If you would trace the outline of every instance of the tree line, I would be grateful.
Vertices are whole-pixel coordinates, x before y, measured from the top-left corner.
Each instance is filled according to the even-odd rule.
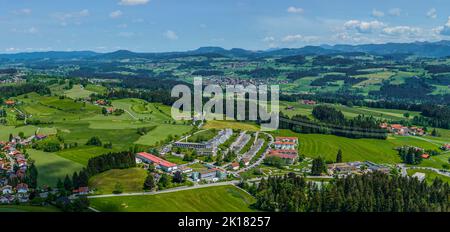
[[[335,179],[328,183],[322,182],[320,185],[313,182],[308,182],[303,178],[293,173],[283,176],[271,176],[266,179],[262,179],[260,183],[251,185],[245,182],[239,185],[244,188],[256,197],[256,203],[252,206],[260,210],[284,212],[447,212],[450,210],[448,197],[450,193],[449,184],[437,178],[430,185],[415,178],[411,178],[399,176],[392,176],[378,172],[368,174],[348,176],[343,178]]]

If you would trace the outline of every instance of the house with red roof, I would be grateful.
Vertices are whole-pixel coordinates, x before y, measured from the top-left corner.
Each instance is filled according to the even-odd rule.
[[[13,106],[17,103],[13,100],[6,100],[4,103],[8,106]]]
[[[430,156],[431,155],[425,153],[420,156],[424,159],[428,159]]]
[[[286,161],[286,163],[291,164],[295,163],[295,161],[298,157],[298,152],[295,150],[271,150],[269,154],[266,156],[270,157],[274,157],[272,156],[278,157]]]
[[[234,170],[238,170],[240,166],[240,164],[236,162],[232,162],[234,163],[231,163],[231,168]]]
[[[162,170],[166,172],[171,172],[177,169],[177,165],[152,154],[145,152],[141,152],[136,154],[136,158],[138,162],[142,162],[152,164],[154,164],[156,168],[160,168]]]

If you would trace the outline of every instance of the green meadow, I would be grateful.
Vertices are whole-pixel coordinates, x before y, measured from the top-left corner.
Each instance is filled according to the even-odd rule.
[[[221,186],[204,188],[151,195],[133,196],[126,196],[103,198],[96,198],[90,199],[91,205],[95,209],[106,212],[246,212],[253,211],[249,206],[256,201],[252,196],[238,188],[230,185],[231,186]]]
[[[339,149],[343,150],[343,160],[347,162],[350,161],[372,161],[378,163],[388,163],[392,164],[401,162],[399,157],[395,148],[404,145],[418,146],[427,149],[439,149],[437,145],[426,141],[415,139],[411,137],[391,136],[386,140],[370,139],[353,139],[331,135],[317,134],[303,134],[297,133],[287,130],[278,130],[271,133],[275,136],[293,136],[299,138],[300,153],[308,157],[316,157],[320,156],[330,161],[334,160]]]
[[[67,175],[71,176],[75,171],[80,171],[84,166],[80,164],[64,158],[57,155],[53,153],[48,153],[36,150],[31,149],[27,151],[31,158],[36,162],[36,166],[38,171],[38,185],[42,186],[43,185],[56,186],[58,179],[62,179]]]
[[[123,192],[139,192],[143,191],[143,186],[145,179],[147,176],[147,171],[142,168],[131,168],[127,169],[117,169],[109,170],[105,172],[101,173],[90,178],[89,183],[89,187],[96,190],[95,194],[111,194],[115,190],[116,184],[120,184]]]

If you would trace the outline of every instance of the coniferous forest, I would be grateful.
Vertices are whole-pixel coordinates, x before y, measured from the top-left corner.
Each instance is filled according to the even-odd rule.
[[[393,176],[377,172],[358,176],[349,176],[344,178],[336,179],[328,183],[324,182],[320,184],[312,182],[308,182],[303,178],[292,173],[284,176],[272,176],[267,179],[263,179],[259,185],[240,184],[256,197],[257,201],[253,206],[260,210],[267,211],[292,212],[448,212],[450,209],[449,201],[450,189],[448,184],[439,179],[435,179],[430,185],[425,182],[421,182],[417,179],[398,176]]]

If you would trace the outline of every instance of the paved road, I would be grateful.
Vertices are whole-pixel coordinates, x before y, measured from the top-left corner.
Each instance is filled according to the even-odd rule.
[[[152,195],[174,192],[203,188],[217,186],[231,185],[239,183],[238,179],[233,181],[220,182],[214,183],[206,184],[191,186],[186,186],[168,189],[159,191],[151,192],[136,192],[132,193],[112,194],[98,195],[92,196],[88,196],[88,198],[99,198],[112,197],[131,196]]]

